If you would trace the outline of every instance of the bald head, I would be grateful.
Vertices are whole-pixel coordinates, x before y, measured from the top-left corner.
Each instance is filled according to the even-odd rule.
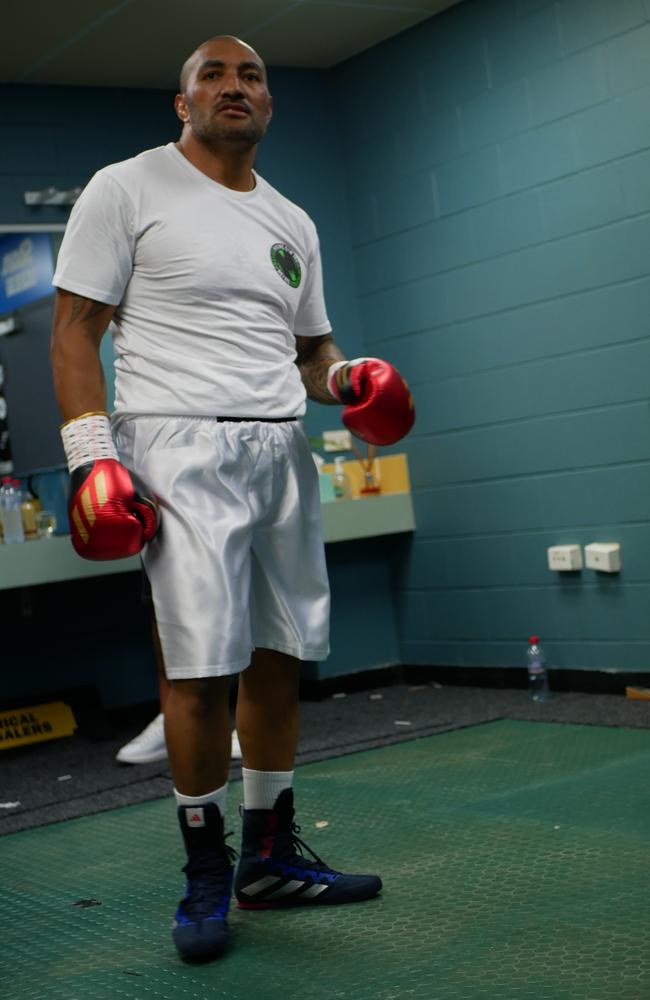
[[[242,60],[255,62],[261,69],[266,80],[266,68],[261,58],[253,48],[235,36],[227,35],[218,35],[204,41],[186,60],[181,69],[179,87],[181,95],[185,93],[192,74],[202,63],[211,51],[222,43],[229,45],[235,44],[242,49]]]
[[[182,69],[180,83],[181,92],[175,96],[174,106],[178,117],[183,124],[183,142],[195,141],[212,151],[238,148],[239,152],[249,150],[261,140],[272,117],[272,99],[269,92],[264,64],[253,48],[235,37],[222,34],[205,41],[187,59]]]

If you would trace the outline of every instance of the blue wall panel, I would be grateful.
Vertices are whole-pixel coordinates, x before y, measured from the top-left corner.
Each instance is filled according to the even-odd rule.
[[[516,366],[432,383],[428,386],[417,386],[415,393],[418,403],[418,433],[423,434],[497,424],[508,424],[513,421],[630,401],[647,399],[650,364],[650,339],[613,346],[566,357],[546,359],[524,366]],[[637,427],[642,434],[646,426],[644,421]]]
[[[503,180],[503,192],[507,194],[547,182],[573,172],[577,169],[578,157],[574,121],[569,118],[549,123],[500,143],[498,150]]]
[[[414,500],[418,539],[456,535],[490,534],[506,531],[535,531],[541,528],[570,528],[574,526],[590,527],[595,532],[601,524],[647,523],[648,519],[648,499],[650,487],[650,463],[641,462],[616,467],[529,475],[522,478],[417,489]],[[606,539],[593,537],[590,541],[616,541],[611,535]],[[561,582],[553,573],[549,582]]]
[[[636,31],[628,32],[616,38],[605,46],[605,57],[607,64],[609,82],[612,94],[618,95],[650,84],[650,61],[648,57],[650,46],[650,26],[646,25]]]
[[[607,61],[603,50],[593,48],[554,63],[543,69],[527,74],[528,88],[530,98],[532,122],[534,126],[539,126],[592,106],[609,99],[610,95],[608,84]]]
[[[539,472],[567,471],[610,466],[650,460],[650,415],[647,402],[594,408],[580,412],[520,420],[510,423],[430,435],[418,433],[409,444],[413,481],[421,487],[431,487],[454,483],[476,483],[506,478],[523,477]]]
[[[466,155],[458,159],[437,166],[434,173],[439,193],[440,214],[444,215],[471,207],[494,199],[504,193],[497,147],[492,146]]]
[[[396,566],[395,587],[402,655],[406,663],[521,665],[528,631],[541,631],[556,666],[640,671],[650,669],[650,633],[648,629],[650,517],[650,214],[650,0],[558,0],[468,0],[335,70],[339,93],[358,84],[360,101],[407,98],[427,110],[418,128],[386,130],[369,115],[364,123],[364,173],[358,171],[353,112],[343,124],[351,205],[361,195],[381,219],[380,199],[388,183],[382,163],[393,164],[397,134],[403,155],[394,179],[404,186],[406,210],[400,215],[398,198],[391,205],[391,228],[351,225],[366,352],[390,357],[411,383],[419,417],[407,443],[418,528],[412,545]],[[620,541],[624,571],[610,578],[584,570],[568,579],[547,570],[546,550],[551,544]],[[435,178],[435,218],[427,197],[419,221],[412,201],[422,187],[423,168]],[[413,92],[412,66],[418,66],[422,98]],[[392,67],[382,87],[377,70],[383,65]],[[399,67],[411,67],[403,88]],[[372,149],[379,169],[371,169],[368,150]]]
[[[650,277],[642,278],[602,287],[544,302],[537,302],[494,315],[445,326],[427,328],[405,335],[399,335],[399,328],[381,338],[371,329],[366,332],[367,345],[376,351],[382,349],[389,352],[395,364],[409,372],[411,384],[416,385],[435,377],[442,378],[550,357],[555,357],[646,337],[650,331]]]
[[[494,90],[486,91],[476,98],[460,107],[460,117],[463,148],[469,150],[493,144],[495,141],[513,136],[528,129],[531,125],[530,104],[525,80],[518,79],[513,82]]]
[[[456,19],[447,18],[434,26],[440,38],[440,48],[450,46],[458,58],[462,60],[465,70],[462,74],[449,73],[449,59],[431,58],[431,30],[421,36],[411,33],[408,42],[415,50],[415,56],[420,59],[420,77],[427,108],[432,112],[438,109],[452,108],[486,91],[490,85],[484,41],[479,32],[475,34],[463,30],[464,25]],[[426,123],[436,125],[435,119]],[[399,51],[397,57],[401,62],[402,56]]]
[[[650,154],[647,150],[628,157],[618,164],[619,181],[626,213],[631,215],[650,212]]]
[[[628,210],[626,206],[621,175],[623,164],[613,163],[561,179],[557,182],[545,185],[539,192],[547,238],[552,239],[591,229],[622,219],[628,214],[637,214]]]
[[[582,169],[633,154],[650,146],[650,120],[647,114],[648,103],[650,99],[650,87],[645,87],[579,113],[572,122],[576,134],[578,168]]]
[[[559,17],[564,53],[569,53],[593,46],[606,41],[612,37],[642,26],[647,17],[642,0],[618,0],[614,3],[608,0],[563,0],[559,6]]]
[[[563,53],[562,41],[556,5],[550,5],[525,16],[513,17],[507,25],[500,30],[488,32],[486,40],[490,76],[493,86],[498,87],[505,82],[515,79],[520,80],[540,68],[557,61]]]

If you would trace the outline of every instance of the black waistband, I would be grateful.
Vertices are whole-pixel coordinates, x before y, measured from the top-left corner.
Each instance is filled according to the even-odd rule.
[[[219,416],[215,418],[218,422],[271,422],[275,423],[288,422],[295,422],[298,418],[294,416],[290,417],[268,418],[270,417],[245,417],[223,416]]]

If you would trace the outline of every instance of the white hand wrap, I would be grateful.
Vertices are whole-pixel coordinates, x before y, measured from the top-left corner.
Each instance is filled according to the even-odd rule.
[[[328,370],[327,381],[327,386],[331,395],[338,400],[340,400],[340,395],[334,390],[336,373],[342,368],[346,366],[353,365],[369,360],[368,358],[358,358],[351,360],[345,360],[336,362],[331,365]]]
[[[104,458],[119,460],[116,448],[112,436],[108,414],[104,412],[95,412],[81,415],[66,422],[61,428],[61,436],[70,474],[80,466]]]

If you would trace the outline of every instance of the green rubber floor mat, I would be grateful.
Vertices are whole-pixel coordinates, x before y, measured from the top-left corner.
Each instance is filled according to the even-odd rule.
[[[168,928],[184,882],[179,870],[184,862],[173,802],[163,799],[0,838],[0,871],[3,885],[0,960],[3,988],[13,1000],[156,1000],[205,1000],[475,1000],[649,1000],[650,970],[648,863],[650,742],[645,731],[508,721],[501,721],[304,766],[297,773],[296,788],[301,837],[331,865],[351,871],[377,871],[385,880],[381,897],[356,905],[266,912],[232,911],[233,948],[226,956],[208,965],[186,966],[175,955]],[[232,784],[227,829],[238,831],[241,784]]]

